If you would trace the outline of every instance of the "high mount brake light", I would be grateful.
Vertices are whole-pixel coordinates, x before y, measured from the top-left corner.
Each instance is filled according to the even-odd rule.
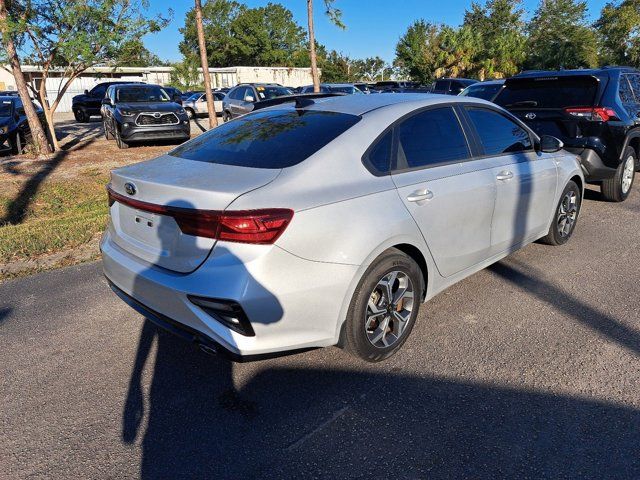
[[[124,196],[113,191],[111,187],[107,187],[110,207],[115,201],[132,208],[143,211],[172,217],[184,234],[234,242],[258,244],[273,244],[284,231],[292,219],[294,212],[289,209],[273,208],[269,209],[234,211],[217,211],[193,209],[152,204]]]
[[[609,107],[567,107],[565,112],[575,117],[578,117],[586,120],[606,122],[610,120],[619,120],[619,119],[615,110]]]

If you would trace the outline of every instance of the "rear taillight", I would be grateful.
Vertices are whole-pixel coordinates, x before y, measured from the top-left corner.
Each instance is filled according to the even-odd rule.
[[[129,198],[115,192],[108,186],[109,204],[110,206],[116,201],[135,209],[172,217],[184,234],[235,242],[259,244],[272,244],[281,236],[293,217],[293,210],[279,208],[241,211],[215,211],[191,209],[153,204]]]
[[[591,121],[604,122],[611,120],[617,120],[619,119],[615,110],[609,107],[567,107],[564,111],[572,116]]]

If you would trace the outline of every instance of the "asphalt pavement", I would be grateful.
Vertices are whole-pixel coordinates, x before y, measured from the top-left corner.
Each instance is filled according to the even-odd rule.
[[[147,479],[360,478],[364,479],[559,478],[640,479],[640,193],[640,176],[634,192],[624,204],[604,203],[596,192],[588,192],[574,238],[563,248],[533,244],[447,290],[422,307],[417,324],[403,349],[384,364],[366,364],[333,347],[251,364],[234,364],[198,351],[195,347],[158,330],[114,296],[102,278],[99,263],[67,268],[0,284],[0,364],[2,368],[2,414],[0,426],[0,479]]]

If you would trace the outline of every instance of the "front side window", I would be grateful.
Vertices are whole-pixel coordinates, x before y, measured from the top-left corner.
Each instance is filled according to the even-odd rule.
[[[256,88],[258,96],[257,100],[267,100],[287,95],[291,95],[292,93],[289,89],[279,86],[257,86]]]
[[[103,98],[105,94],[107,87],[108,86],[104,85],[101,84],[96,86],[91,90],[90,94],[94,97]]]
[[[448,91],[449,85],[449,81],[441,80],[440,81],[436,81],[434,85],[434,90],[439,91]]]
[[[7,118],[11,117],[13,108],[12,106],[13,102],[10,100],[0,100],[0,118]]]
[[[398,134],[398,149],[396,161],[396,169],[401,170],[429,166],[435,166],[469,158],[469,151],[463,131],[455,114],[451,107],[431,109],[414,115],[400,124],[397,128]]]
[[[531,150],[533,146],[528,132],[516,123],[497,112],[485,109],[471,108],[466,110],[479,136],[486,155],[497,155],[509,153],[514,153]]]
[[[303,161],[350,128],[360,120],[359,116],[334,112],[316,111],[268,110],[249,114],[221,125],[169,152],[171,156],[210,163],[241,166],[246,167],[276,169],[290,167]]]

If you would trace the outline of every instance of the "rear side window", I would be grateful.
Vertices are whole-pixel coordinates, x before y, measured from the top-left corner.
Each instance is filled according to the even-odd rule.
[[[509,153],[516,153],[532,149],[531,139],[527,131],[511,120],[496,112],[490,110],[473,108],[467,110],[470,118],[479,136],[486,155],[497,155]]]
[[[628,79],[634,94],[635,100],[636,103],[640,103],[640,74],[631,74],[627,75]]]
[[[469,158],[469,152],[465,136],[456,116],[451,107],[431,109],[414,115],[400,124],[397,128],[398,136],[398,149],[396,163],[396,169],[401,170],[429,166],[435,166]]]
[[[170,156],[211,163],[257,168],[277,169],[289,167],[298,164],[319,150],[360,120],[359,116],[333,112],[313,111],[268,110],[247,115],[222,125],[169,152]]]
[[[627,105],[635,103],[635,99],[631,88],[628,81],[628,75],[622,75],[620,78],[619,90],[619,94],[621,102],[625,105]]]
[[[572,106],[590,106],[594,104],[598,88],[598,80],[591,76],[569,76],[565,77],[545,77],[530,79],[519,79],[506,82],[505,87],[496,98],[494,102],[506,108],[564,108]]]
[[[392,135],[392,130],[389,130],[382,138],[378,140],[370,151],[367,157],[367,161],[376,173],[384,174],[389,172],[390,168],[390,162],[393,136]]]
[[[441,91],[447,91],[449,87],[449,82],[447,79],[446,81],[442,80],[440,81],[436,81],[434,85],[434,90]]]

